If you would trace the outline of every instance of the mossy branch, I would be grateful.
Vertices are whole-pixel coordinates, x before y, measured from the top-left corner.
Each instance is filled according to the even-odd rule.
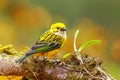
[[[90,79],[101,80],[115,80],[107,73],[103,70],[102,71],[101,64],[101,60],[97,59],[95,59],[87,55],[83,56],[82,55],[83,62],[82,66],[81,64],[78,59],[77,59],[75,55],[71,55],[70,59],[64,60],[63,61],[59,60],[49,59],[42,57],[31,57],[22,63],[23,64],[16,63],[17,58],[18,59],[22,52],[17,52],[14,48],[9,45],[5,46],[1,46],[0,51],[1,51],[0,58],[0,75],[3,76],[13,75],[18,76],[23,76],[24,79],[41,80],[45,79],[48,80],[48,79],[51,80],[78,80],[82,79],[85,80]],[[16,54],[13,53],[16,52]]]
[[[42,57],[34,56],[30,57],[24,61],[24,62],[20,64],[16,62],[22,54],[24,54],[27,52],[28,48],[24,50],[21,52],[16,51],[12,45],[10,45],[4,46],[0,45],[0,75],[3,76],[15,75],[16,76],[23,76],[23,80],[89,80],[114,80],[107,72],[102,69],[102,62],[100,59],[96,59],[87,55],[83,55],[83,57],[80,53],[81,50],[89,46],[101,42],[96,40],[92,41],[88,41],[88,42],[84,44],[77,50],[76,45],[76,41],[79,31],[80,30],[77,30],[75,35],[74,44],[74,53],[69,53],[63,56],[62,60],[50,59],[49,59]],[[66,57],[70,56],[69,57],[69,58]]]

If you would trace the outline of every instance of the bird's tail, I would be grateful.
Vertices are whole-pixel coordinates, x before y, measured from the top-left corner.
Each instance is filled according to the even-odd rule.
[[[17,60],[18,63],[22,63],[25,59],[33,53],[35,52],[33,50],[29,50],[23,57]]]
[[[24,55],[23,57],[17,60],[18,63],[22,63],[29,55]]]
[[[16,61],[16,62],[20,64],[21,63],[28,57],[28,55],[24,55],[24,56]]]

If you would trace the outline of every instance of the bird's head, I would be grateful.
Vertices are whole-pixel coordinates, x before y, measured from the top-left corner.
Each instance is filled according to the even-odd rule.
[[[53,32],[61,32],[62,30],[62,32],[66,31],[66,28],[64,24],[62,23],[55,23],[51,25],[51,29],[49,29]]]

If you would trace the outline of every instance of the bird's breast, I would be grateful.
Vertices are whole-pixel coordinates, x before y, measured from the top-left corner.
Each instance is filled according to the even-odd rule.
[[[33,55],[35,56],[43,56],[49,58],[53,58],[55,55],[59,50],[60,49],[56,49],[51,51],[43,53],[37,53]]]

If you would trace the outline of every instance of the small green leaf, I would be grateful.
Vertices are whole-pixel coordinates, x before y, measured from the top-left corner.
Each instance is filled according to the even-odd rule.
[[[74,40],[74,49],[75,53],[77,50],[76,45],[76,41],[79,31],[80,30],[76,30]]]
[[[72,53],[67,53],[61,58],[65,59],[68,58],[71,54]]]
[[[78,50],[79,54],[81,51],[82,50],[94,44],[98,44],[102,41],[100,40],[91,40],[87,42],[82,45]]]

